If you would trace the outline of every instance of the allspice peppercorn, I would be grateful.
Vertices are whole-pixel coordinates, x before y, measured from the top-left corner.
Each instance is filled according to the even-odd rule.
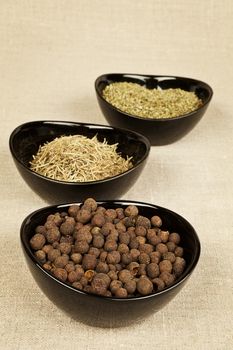
[[[30,242],[30,246],[31,244],[32,249],[37,250],[41,250],[44,245],[46,241],[44,235],[42,234],[37,233],[31,238]]]
[[[152,293],[153,289],[153,283],[146,277],[140,277],[136,284],[137,290],[141,295],[147,295],[151,293]]]

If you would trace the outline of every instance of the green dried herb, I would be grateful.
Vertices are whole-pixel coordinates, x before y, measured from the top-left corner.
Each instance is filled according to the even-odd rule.
[[[118,83],[113,83],[105,87],[103,91],[103,96],[105,100],[117,108],[129,114],[145,118],[154,119],[167,118],[171,118],[183,115],[191,112],[197,109],[202,105],[202,101],[196,96],[194,92],[189,92],[179,88],[175,89],[170,88],[165,90],[149,89],[136,83],[126,82],[116,82]]]

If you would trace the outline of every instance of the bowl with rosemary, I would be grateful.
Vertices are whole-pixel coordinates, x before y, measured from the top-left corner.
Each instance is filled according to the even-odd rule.
[[[29,186],[39,195],[49,203],[57,203],[67,201],[79,201],[88,196],[95,196],[98,200],[104,197],[113,198],[118,198],[123,194],[134,184],[144,167],[150,150],[150,144],[147,138],[135,132],[109,126],[61,121],[33,121],[21,125],[12,131],[9,141],[10,151],[18,171]]]
[[[121,327],[140,321],[164,307],[169,301],[173,299],[186,283],[193,272],[198,262],[200,254],[200,243],[196,231],[186,219],[171,210],[147,203],[123,200],[115,200],[97,201],[93,198],[86,198],[82,203],[78,202],[51,206],[42,208],[28,215],[22,223],[20,233],[22,249],[28,266],[33,277],[40,288],[51,301],[73,318],[92,326],[113,327]]]
[[[202,81],[191,78],[172,76],[131,74],[110,73],[102,75],[97,78],[95,82],[95,87],[97,98],[100,108],[109,124],[116,127],[120,127],[139,132],[147,137],[150,141],[152,145],[164,145],[172,143],[180,139],[193,129],[203,116],[211,100],[213,93],[212,88],[206,83]]]

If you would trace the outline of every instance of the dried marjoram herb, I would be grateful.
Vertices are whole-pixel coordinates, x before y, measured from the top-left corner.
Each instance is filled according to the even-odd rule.
[[[71,182],[84,182],[95,181],[110,177],[115,176],[128,170],[133,166],[131,162],[132,157],[125,159],[119,154],[117,152],[117,148],[118,144],[109,145],[105,139],[104,142],[99,142],[96,136],[92,138],[88,138],[82,135],[74,135],[70,136],[63,136],[56,138],[52,141],[40,146],[37,154],[33,156],[33,159],[30,163],[30,169],[39,174],[53,179]]]
[[[171,118],[183,115],[191,112],[197,109],[202,105],[202,101],[196,96],[194,92],[189,92],[179,88],[173,89],[172,88],[164,90],[153,89],[149,89],[136,83],[126,82],[117,82],[106,86],[102,93],[105,100],[117,108],[129,114],[145,118],[154,119],[167,118]]]

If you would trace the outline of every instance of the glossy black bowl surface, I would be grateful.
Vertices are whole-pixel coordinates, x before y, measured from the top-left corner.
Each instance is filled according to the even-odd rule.
[[[150,150],[150,143],[145,137],[137,133],[108,126],[60,121],[36,121],[23,124],[16,128],[12,133],[9,141],[11,153],[18,170],[23,178],[30,187],[45,200],[51,204],[72,201],[80,201],[88,197],[101,198],[105,197],[110,199],[119,198],[134,184],[146,163],[147,158]],[[30,170],[29,163],[32,159],[32,156],[36,154],[40,145],[53,140],[56,137],[67,135],[73,135],[80,134],[91,138],[96,135],[99,141],[106,139],[109,144],[113,144],[118,143],[117,151],[124,157],[132,157],[133,168],[123,173],[113,177],[102,180],[90,182],[67,182],[54,180],[40,175]]]
[[[147,75],[111,73],[113,74],[104,74],[97,78],[95,82],[95,87],[98,103],[105,117],[109,124],[116,127],[120,127],[139,132],[148,137],[152,145],[163,145],[172,143],[178,140],[184,136],[195,126],[205,113],[213,94],[212,88],[204,82],[189,78],[173,76]],[[122,111],[118,109],[106,101],[103,97],[103,91],[106,86],[115,82],[130,82],[137,83],[151,89],[157,88],[158,89],[180,88],[187,91],[193,92],[202,100],[203,104],[200,108],[190,113],[174,118],[150,119],[135,116]]]
[[[162,229],[177,232],[181,235],[181,241],[180,245],[184,248],[184,257],[186,261],[186,267],[183,273],[180,277],[172,286],[168,287],[162,291],[146,296],[123,299],[99,296],[80,291],[69,285],[58,280],[50,273],[43,269],[34,256],[31,248],[29,242],[37,225],[44,224],[48,215],[57,212],[62,212],[67,211],[70,204],[56,205],[40,209],[27,216],[21,226],[20,234],[23,251],[29,268],[36,282],[49,299],[73,318],[80,321],[93,326],[108,327],[116,327],[125,326],[135,322],[139,322],[149,315],[159,310],[164,306],[177,294],[187,281],[195,268],[199,259],[200,251],[200,244],[199,239],[194,229],[189,222],[179,215],[167,209],[158,206],[140,202],[126,201],[99,201],[98,204],[108,208],[126,207],[131,204],[136,205],[139,209],[139,214],[149,217],[155,215],[159,215],[163,221]]]

